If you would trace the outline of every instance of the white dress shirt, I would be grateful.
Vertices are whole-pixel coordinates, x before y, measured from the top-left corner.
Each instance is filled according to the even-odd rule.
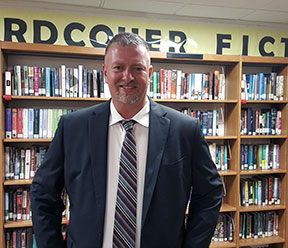
[[[106,207],[104,226],[103,248],[112,248],[113,244],[113,234],[115,211],[117,193],[120,161],[120,154],[126,131],[123,127],[120,122],[123,118],[117,111],[112,101],[110,102],[110,114],[108,134],[108,145],[107,178]],[[137,163],[137,198],[136,239],[136,248],[140,248],[141,227],[144,186],[148,142],[149,122],[150,101],[146,97],[146,104],[132,119],[136,121],[134,125],[133,131],[136,141]]]

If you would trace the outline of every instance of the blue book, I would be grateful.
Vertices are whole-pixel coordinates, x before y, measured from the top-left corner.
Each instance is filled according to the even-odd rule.
[[[45,72],[46,76],[46,96],[49,96],[47,97],[51,96],[51,71],[50,67],[46,67],[46,74]]]
[[[5,118],[6,121],[5,134],[6,139],[12,139],[12,109],[10,108],[6,108],[5,115],[6,115]]]
[[[253,145],[249,145],[248,148],[248,170],[253,170],[254,168],[254,164],[253,157],[254,159]]]
[[[265,84],[264,81],[264,73],[259,73],[258,76],[258,89],[257,100],[265,100],[264,93]]]
[[[254,204],[258,205],[258,183],[257,178],[254,182],[255,188],[255,199]]]
[[[51,96],[55,96],[55,70],[54,69],[56,68],[52,68],[51,71]]]
[[[35,235],[34,233],[32,237],[33,237],[33,247],[31,248],[37,248],[36,240]]]
[[[202,131],[204,136],[207,136],[208,132],[208,112],[203,112],[202,127]]]
[[[241,170],[244,170],[244,166],[245,156],[244,149],[244,145],[241,145]]]
[[[253,100],[257,99],[255,95],[255,88],[256,84],[255,86],[256,82],[256,76],[254,73],[252,76],[252,80],[251,95],[251,99],[249,100]]]
[[[28,110],[28,137],[29,139],[33,139],[34,137],[34,129],[33,131],[34,125],[34,109],[30,108]]]

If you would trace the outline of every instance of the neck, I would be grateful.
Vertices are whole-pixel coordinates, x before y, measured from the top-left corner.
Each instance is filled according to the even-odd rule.
[[[143,103],[138,105],[132,104],[127,104],[123,103],[119,104],[118,102],[117,107],[114,103],[114,105],[118,113],[125,119],[130,119],[134,116],[145,106],[146,102],[146,101]]]

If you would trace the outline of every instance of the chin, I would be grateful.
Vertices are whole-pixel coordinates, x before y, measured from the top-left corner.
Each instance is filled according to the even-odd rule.
[[[119,96],[118,99],[119,101],[125,104],[134,104],[139,102],[140,101],[140,97],[138,96],[129,96],[131,97],[123,96]]]

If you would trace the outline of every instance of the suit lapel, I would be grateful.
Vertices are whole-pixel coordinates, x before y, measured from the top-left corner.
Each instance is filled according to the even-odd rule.
[[[93,116],[90,117],[88,126],[89,130],[89,150],[91,158],[91,162],[96,200],[95,208],[98,218],[95,220],[97,224],[99,232],[103,234],[104,220],[105,213],[106,193],[107,167],[107,148],[108,130],[110,110],[110,101],[109,101],[101,105],[97,106]],[[103,242],[100,239],[99,242]]]
[[[166,112],[164,112],[162,108],[157,104],[151,101],[150,108],[149,133],[147,158],[146,165],[145,180],[143,201],[142,220],[142,226],[143,228],[146,218],[147,214],[151,201],[154,190],[156,183],[161,161],[163,155],[164,149],[167,139],[170,122],[170,120],[165,117]]]

